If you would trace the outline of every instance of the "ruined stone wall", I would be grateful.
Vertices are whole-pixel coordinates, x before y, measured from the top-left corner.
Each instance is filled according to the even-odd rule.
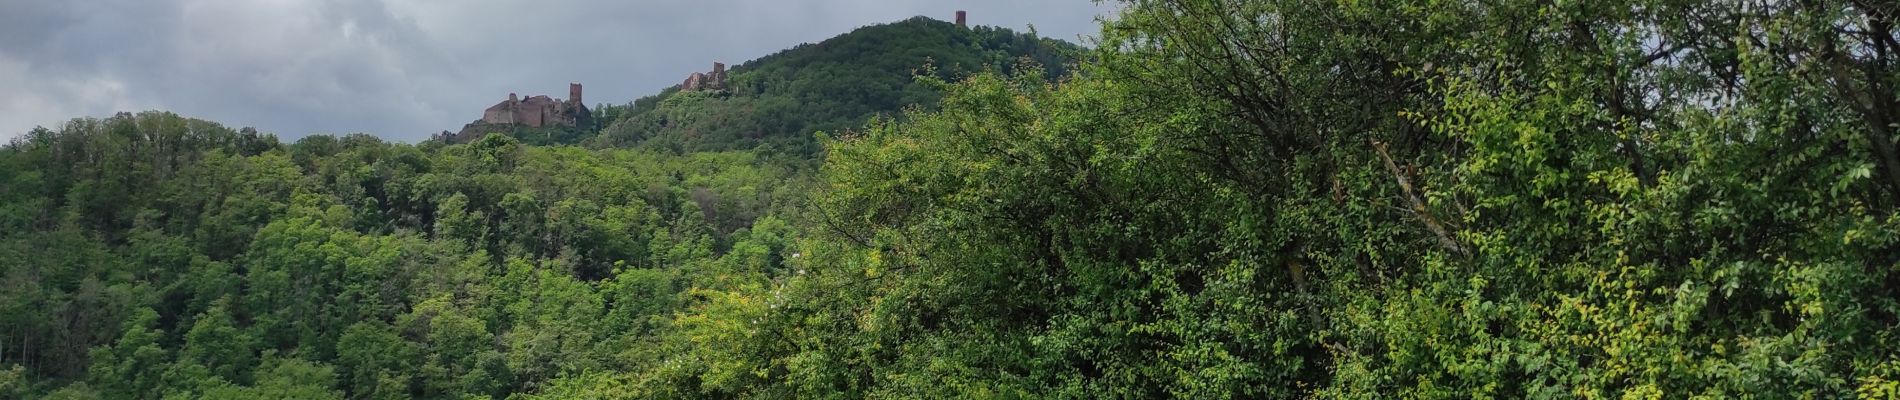
[[[514,113],[512,109],[499,109],[492,107],[485,111],[481,122],[491,124],[511,124],[515,121],[513,120]]]
[[[485,109],[481,119],[464,126],[460,133],[454,135],[456,141],[469,141],[493,131],[506,131],[506,129],[497,130],[494,125],[512,125],[536,128],[559,126],[586,126],[592,123],[591,111],[584,105],[580,84],[572,82],[568,99],[557,100],[545,95],[539,95],[522,98],[511,92],[508,99]]]
[[[697,72],[690,74],[681,85],[681,89],[684,91],[689,91],[700,90],[707,80],[705,74]]]
[[[544,95],[531,97],[517,104],[514,113],[516,123],[531,127],[544,127],[555,121],[549,115],[553,113],[553,109],[558,103],[549,97]],[[566,125],[572,125],[571,121]]]
[[[714,62],[713,69],[710,73],[704,73],[696,72],[690,75],[681,85],[682,91],[709,90],[723,90],[727,88],[727,76],[726,67],[724,63]]]
[[[481,122],[489,124],[511,124],[516,121],[515,114],[516,105],[519,101],[516,93],[510,93],[507,100],[485,109]]]

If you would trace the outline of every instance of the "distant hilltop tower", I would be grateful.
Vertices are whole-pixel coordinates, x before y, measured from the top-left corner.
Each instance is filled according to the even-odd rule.
[[[582,84],[575,82],[570,84],[570,94],[568,99],[571,103],[580,104],[584,104],[582,98]]]
[[[958,10],[955,14],[955,22],[957,26],[963,28],[967,28],[967,12],[962,10]]]
[[[712,71],[709,73],[704,73],[696,72],[690,75],[680,86],[682,91],[711,90],[725,90],[727,87],[727,72],[725,63],[714,62]]]

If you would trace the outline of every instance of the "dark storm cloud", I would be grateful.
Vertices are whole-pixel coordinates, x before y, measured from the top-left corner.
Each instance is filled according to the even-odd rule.
[[[6,2],[0,5],[0,89],[0,138],[16,135],[38,125],[53,126],[72,117],[157,108],[296,138],[311,133],[366,132],[409,142],[477,118],[481,109],[513,92],[565,97],[566,82],[584,82],[588,103],[620,103],[653,93],[719,61],[735,64],[804,42],[815,42],[862,26],[922,15],[948,20],[956,9],[969,10],[972,23],[1021,29],[1033,24],[1042,35],[1072,40],[1095,31],[1094,18],[1104,9],[1085,0],[1008,1],[854,0],[548,1],[484,0],[109,0],[77,2]]]

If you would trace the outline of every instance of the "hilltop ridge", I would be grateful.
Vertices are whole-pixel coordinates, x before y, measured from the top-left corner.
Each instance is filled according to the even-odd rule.
[[[812,133],[858,128],[875,115],[896,115],[907,107],[933,108],[941,93],[915,80],[922,73],[949,80],[987,70],[1012,75],[1025,66],[1034,66],[1051,79],[1067,75],[1081,47],[1071,43],[996,27],[967,25],[967,14],[959,12],[956,23],[919,16],[895,22],[867,26],[815,43],[806,43],[733,66],[714,60],[712,70],[689,73],[681,84],[627,103],[600,105],[576,123],[536,126],[478,121],[464,128],[459,134],[437,137],[456,142],[469,142],[491,132],[506,132],[530,144],[583,144],[602,147],[638,146],[675,151],[751,149],[761,145],[804,154],[817,152]]]

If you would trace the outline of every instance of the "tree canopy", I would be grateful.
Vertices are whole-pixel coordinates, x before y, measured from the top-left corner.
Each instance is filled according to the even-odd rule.
[[[1900,388],[1900,140],[1894,134],[1900,40],[1888,3],[1629,0],[1554,2],[1127,0],[1075,66],[943,71],[965,62],[907,60],[923,72],[897,84],[933,96],[899,115],[866,114],[863,121],[797,122],[818,152],[783,151],[740,136],[647,136],[588,147],[527,144],[506,134],[466,143],[391,144],[366,135],[308,137],[294,142],[160,112],[77,119],[0,146],[0,396],[74,398],[1896,398]],[[672,93],[617,126],[695,106],[705,118],[757,118],[717,107],[825,75],[776,81],[824,63],[763,62],[735,69],[732,93]],[[788,52],[764,60],[789,60],[823,52]]]

